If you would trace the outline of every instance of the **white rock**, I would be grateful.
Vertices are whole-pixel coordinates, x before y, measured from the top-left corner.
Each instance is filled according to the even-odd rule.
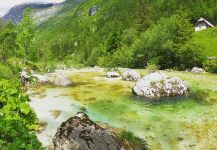
[[[174,77],[171,78],[167,76],[164,74],[157,72],[155,72],[147,75],[138,81],[133,88],[133,92],[137,95],[147,97],[145,98],[155,99],[164,97],[177,96],[186,95],[184,94],[188,93],[188,87],[186,83],[182,80],[178,78]]]
[[[191,72],[196,73],[201,73],[205,72],[204,69],[196,67],[192,68]]]
[[[55,81],[54,80],[54,85],[61,86],[67,86],[72,84],[71,80],[69,79],[69,75],[61,73],[57,73],[59,74],[56,74]]]
[[[58,73],[56,72],[54,73],[48,73],[44,75],[35,74],[31,75],[35,77],[40,81],[37,82],[42,83],[52,83],[57,86],[64,86],[71,85],[72,83],[70,79],[69,80],[69,76],[70,74],[59,72]]]
[[[50,82],[49,78],[45,75],[35,74],[32,75],[32,76],[37,78],[39,83],[46,83]]]
[[[115,78],[120,77],[120,74],[114,71],[109,71],[111,72],[107,72],[106,75],[107,78]]]
[[[122,74],[122,78],[125,80],[129,81],[133,81],[131,80],[135,81],[139,80],[141,77],[139,73],[133,70],[129,69],[127,70]]]

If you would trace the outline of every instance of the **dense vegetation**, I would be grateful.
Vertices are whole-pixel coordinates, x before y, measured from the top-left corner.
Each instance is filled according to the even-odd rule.
[[[31,109],[27,103],[29,99],[27,95],[21,85],[19,78],[19,73],[23,67],[33,67],[34,65],[29,60],[34,59],[33,50],[31,46],[33,45],[34,31],[34,27],[33,22],[30,18],[30,13],[28,9],[25,13],[25,16],[21,24],[15,27],[11,22],[6,25],[1,24],[0,27],[0,91],[0,149],[41,149],[41,143],[37,139],[34,131],[37,129],[37,119],[35,113]]]
[[[62,10],[53,17],[39,26],[35,44],[37,49],[39,58],[46,60],[64,61],[67,65],[82,64],[92,66],[99,65],[105,67],[126,67],[143,68],[150,64],[155,65],[163,69],[168,68],[185,69],[189,69],[195,66],[202,66],[206,57],[210,56],[210,52],[204,52],[204,48],[197,42],[191,42],[195,37],[193,25],[202,16],[216,25],[217,2],[214,0],[205,1],[201,0],[194,1],[190,0],[184,2],[179,0],[171,0],[167,1],[161,0],[154,1],[146,0],[123,0],[115,1],[99,0],[77,1],[67,0],[65,5]],[[93,6],[97,6],[100,10],[93,16],[89,16],[89,12]],[[217,55],[213,51],[212,55]]]

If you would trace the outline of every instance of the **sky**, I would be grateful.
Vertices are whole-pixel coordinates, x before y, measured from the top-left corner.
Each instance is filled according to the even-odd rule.
[[[16,5],[28,2],[45,2],[43,3],[48,2],[52,2],[56,3],[64,1],[65,0],[0,0],[0,16],[2,16],[6,14],[9,10],[11,8]]]

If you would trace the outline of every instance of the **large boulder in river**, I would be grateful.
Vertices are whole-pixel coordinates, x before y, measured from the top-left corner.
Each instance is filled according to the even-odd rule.
[[[133,88],[133,91],[136,95],[143,96],[150,99],[156,99],[164,97],[179,96],[180,96],[184,95],[188,93],[189,89],[186,83],[182,80],[176,77],[169,77],[164,74],[157,72],[155,72],[147,75],[138,81]]]
[[[132,81],[136,81],[140,79],[141,78],[140,74],[136,71],[129,69],[125,71],[122,75],[123,80]]]
[[[53,140],[55,150],[124,150],[124,149],[123,145],[119,142],[115,135],[94,123],[95,122],[91,121],[87,115],[81,112],[75,116],[69,119],[60,126],[57,131]]]
[[[201,73],[205,72],[204,69],[196,67],[192,68],[191,72],[194,73]]]
[[[120,77],[120,74],[114,71],[109,71],[111,72],[107,72],[106,75],[107,78],[115,78]]]

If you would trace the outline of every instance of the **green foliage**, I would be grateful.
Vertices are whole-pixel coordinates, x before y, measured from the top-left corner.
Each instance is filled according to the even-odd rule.
[[[3,149],[42,149],[41,144],[37,139],[34,131],[37,127],[36,123],[37,119],[34,112],[33,112],[28,104],[29,99],[27,95],[22,91],[19,79],[19,72],[24,68],[37,70],[38,68],[32,62],[26,59],[36,60],[34,50],[33,52],[34,27],[31,21],[31,19],[27,12],[26,12],[22,23],[16,27],[10,22],[5,26],[0,24],[0,79],[1,77],[0,84],[0,147]],[[22,57],[25,56],[25,58]]]
[[[152,72],[153,71],[154,72],[158,70],[159,70],[160,67],[158,65],[159,60],[156,58],[154,58],[148,61],[146,69]]]
[[[186,68],[190,69],[196,66],[201,67],[202,67],[202,65],[206,58],[204,54],[203,49],[201,47],[194,44],[190,44],[188,43],[182,47],[181,48],[179,52],[178,51],[179,58],[179,60],[178,58],[180,64],[179,67],[181,69],[186,69]]]
[[[20,86],[17,81],[13,81],[1,80],[0,83],[0,147],[2,147],[8,149],[41,149],[41,145],[38,141],[31,128],[35,125],[36,121],[36,117],[34,112],[31,109],[27,103],[29,100],[27,95],[22,91]]]
[[[118,34],[119,33],[112,33],[108,39],[107,44],[106,48],[107,46],[107,52],[111,54],[115,52],[120,46],[120,38]]]
[[[19,55],[27,59],[28,57],[31,60],[36,60],[37,58],[37,53],[34,48],[33,43],[35,36],[35,29],[33,21],[30,15],[31,11],[30,9],[26,9],[23,15],[23,19],[21,23],[17,26],[17,38],[16,40],[18,44],[20,49],[19,50]]]
[[[0,60],[4,62],[10,57],[12,56],[16,56],[16,51],[18,48],[18,44],[17,46],[16,42],[17,32],[16,34],[15,29],[14,25],[10,22],[4,27],[2,26],[0,30]]]
[[[211,60],[206,60],[203,65],[206,71],[214,73],[217,73],[217,59],[209,59]]]
[[[115,52],[114,53],[110,55],[106,55],[102,57],[99,58],[98,64],[102,67],[110,68],[121,67],[127,67],[131,66],[133,58],[132,60],[132,53],[129,49],[125,48],[127,49],[122,48],[124,49],[120,49]]]
[[[217,57],[217,28],[215,27],[213,28],[209,28],[209,29],[198,32],[195,32],[193,35],[192,39],[190,41],[192,44],[200,46],[203,50],[204,53],[206,57],[210,57],[214,56]]]
[[[100,65],[103,66],[114,66],[117,62],[117,66],[128,67],[138,67],[143,68],[147,66],[147,62],[154,58],[158,58],[161,69],[168,68],[176,68],[183,69],[183,67],[189,67],[189,65],[183,63],[181,50],[187,49],[185,45],[191,40],[193,31],[193,24],[202,16],[213,23],[216,24],[216,12],[217,8],[216,1],[212,0],[208,1],[197,0],[196,2],[191,0],[184,1],[178,0],[159,1],[143,0],[116,0],[104,1],[100,0],[78,1],[74,1],[68,0],[62,10],[38,27],[38,32],[34,43],[36,47],[38,57],[44,61],[48,60],[65,61],[68,63],[83,64],[90,66]],[[92,6],[96,5],[99,7],[99,11],[93,16],[89,16],[89,12]],[[124,63],[123,57],[129,54],[133,56],[133,62],[130,57],[130,63]],[[194,56],[197,56],[201,54],[196,54],[198,46],[193,50],[193,46],[188,46],[190,50],[194,51]],[[198,62],[199,58],[195,58],[197,59],[193,64],[201,65],[201,62]],[[213,47],[209,51],[209,54],[215,46],[208,46],[209,44],[205,47]],[[72,55],[76,58],[70,59],[67,57]],[[125,54],[118,56],[124,50]],[[199,40],[194,45],[199,45]],[[196,37],[194,33],[192,37]],[[107,61],[112,61],[111,63]]]
[[[4,65],[0,63],[0,78],[3,79],[11,79],[11,78],[13,75],[13,73],[10,67],[6,65]]]
[[[163,19],[160,20],[157,25],[150,29],[144,32],[141,36],[140,40],[136,41],[134,45],[133,44],[135,63],[136,67],[144,67],[148,62],[154,58],[156,58],[158,61],[156,65],[161,67],[163,69],[168,68],[172,68],[176,67],[180,69],[187,68],[193,65],[202,65],[203,58],[200,49],[196,46],[188,44],[187,43],[191,38],[193,31],[192,27],[188,20],[182,15],[176,15],[169,18]],[[190,58],[194,58],[190,62],[185,60]]]

